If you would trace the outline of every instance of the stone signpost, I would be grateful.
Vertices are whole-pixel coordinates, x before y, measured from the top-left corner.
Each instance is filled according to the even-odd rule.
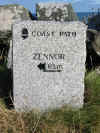
[[[22,110],[26,109],[30,110],[33,109],[37,109],[41,111],[46,111],[52,109],[58,108],[66,105],[74,107],[79,108],[83,106],[84,94],[84,81],[85,69],[86,51],[86,47],[85,43],[86,37],[86,31],[87,27],[83,23],[79,22],[63,22],[41,21],[23,21],[13,25],[13,67],[14,89],[14,103],[16,110]]]

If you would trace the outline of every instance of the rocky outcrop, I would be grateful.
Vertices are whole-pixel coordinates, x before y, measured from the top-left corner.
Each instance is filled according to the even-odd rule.
[[[100,32],[92,29],[88,29],[87,32],[87,39],[86,43],[87,49],[87,54],[86,65],[88,69],[92,69],[98,66],[100,66]]]
[[[1,66],[0,69],[0,97],[3,97],[5,100],[7,104],[7,105],[12,103],[11,96],[13,96],[12,92],[13,86],[13,82],[12,84],[13,79],[12,74],[12,68],[13,64],[12,59],[12,32],[11,28],[13,23],[23,20],[32,20],[33,18],[31,13],[26,9],[22,6],[18,5],[7,5],[3,6],[0,6],[0,65],[6,69],[3,71],[1,71]],[[9,67],[8,68],[8,69],[4,67],[5,66]],[[11,95],[10,97],[10,93],[11,91]]]
[[[100,32],[92,29],[88,29],[87,32],[87,37],[88,41],[91,41],[93,48],[98,55],[100,56]]]
[[[73,9],[71,4],[63,3],[40,3],[36,5],[36,10],[37,18],[38,20],[42,20],[47,21],[45,20],[53,21],[51,20],[58,21],[74,21],[78,20],[78,18]]]
[[[98,13],[99,14],[95,14],[89,17],[88,16],[88,21],[87,26],[88,24],[87,37],[87,42],[86,40],[87,48],[87,60],[86,65],[87,63],[88,68],[92,69],[98,66],[100,66],[100,14]]]
[[[11,68],[12,66],[11,62],[12,58],[11,51],[12,47],[11,49],[10,42],[12,42],[9,40],[12,40],[12,33],[11,28],[13,23],[23,20],[32,20],[33,18],[31,13],[26,9],[23,6],[19,5],[7,5],[3,6],[0,6],[0,25],[3,25],[1,26],[0,27],[0,47],[2,44],[2,48],[4,45],[4,50],[3,52],[0,48],[1,52],[0,50],[0,57],[2,52],[4,58],[5,57],[4,61],[5,60],[9,59],[8,60],[8,63],[7,64],[8,68]],[[9,56],[8,54],[7,56],[8,50],[10,47]],[[5,49],[5,44],[7,47],[7,49]],[[0,64],[2,64],[1,61],[0,59]],[[6,56],[5,54],[6,52]],[[8,56],[8,58],[6,57]]]
[[[1,26],[0,27],[0,31],[7,31],[11,30],[11,25],[15,22],[22,20],[30,20],[32,17],[31,13],[26,9],[22,6],[20,5],[7,5],[3,6],[0,6],[0,25],[3,25]]]

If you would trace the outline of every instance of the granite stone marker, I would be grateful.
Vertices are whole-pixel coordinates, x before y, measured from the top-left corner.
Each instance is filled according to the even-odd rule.
[[[13,25],[13,66],[14,88],[14,103],[16,110],[22,110],[26,109],[30,110],[33,109],[37,109],[41,111],[46,111],[52,109],[58,108],[66,105],[78,108],[82,107],[83,103],[84,95],[84,81],[85,69],[86,51],[86,47],[85,43],[86,37],[86,31],[87,27],[83,23],[79,22],[62,22],[40,21],[22,21],[24,22],[17,23]]]

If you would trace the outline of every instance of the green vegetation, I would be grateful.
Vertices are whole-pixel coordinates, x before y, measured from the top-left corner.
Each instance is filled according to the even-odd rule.
[[[93,71],[91,72],[86,75],[85,82],[85,88],[86,88],[89,95],[87,96],[88,98],[88,103],[94,105],[100,105],[100,74],[97,74],[96,71]]]
[[[83,108],[78,110],[73,109],[65,107],[60,108],[62,109],[58,109],[48,112],[47,112],[41,115],[35,111],[19,113],[14,110],[15,109],[9,110],[6,108],[4,103],[3,100],[0,100],[0,133],[100,133],[100,75],[95,72],[97,71],[93,71],[86,74],[85,83],[86,91],[85,98],[85,102],[86,102]]]

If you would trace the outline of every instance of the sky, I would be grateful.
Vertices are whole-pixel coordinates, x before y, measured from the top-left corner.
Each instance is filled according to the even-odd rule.
[[[100,0],[0,0],[0,5],[11,4],[18,4],[22,5],[26,8],[28,9],[33,13],[35,13],[35,4],[41,2],[61,2],[68,3],[72,3],[72,7],[74,8],[75,12],[90,12],[97,11],[98,8],[100,8]]]

